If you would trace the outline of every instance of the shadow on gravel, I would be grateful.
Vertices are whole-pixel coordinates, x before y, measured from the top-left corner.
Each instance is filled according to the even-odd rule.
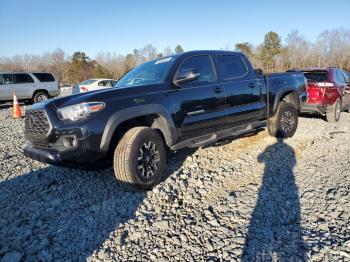
[[[253,137],[262,132],[266,129],[263,128],[260,128],[245,134],[237,135],[233,135],[225,138],[219,139],[219,140],[212,143],[206,144],[208,145],[203,146],[203,148],[217,147],[221,147],[222,146],[227,145],[238,139],[250,137]]]
[[[146,192],[127,192],[117,182],[112,169],[91,172],[50,166],[49,167],[34,171],[0,183],[0,259],[5,256],[12,258],[21,256],[23,261],[84,261],[95,251],[102,249],[107,253],[109,252],[102,245],[108,236],[124,223],[135,218],[135,213],[146,197]],[[167,173],[168,176],[175,170],[181,167],[183,162],[195,150],[182,150],[179,154],[170,156],[171,166]],[[122,235],[114,236],[115,244],[123,244],[129,232],[125,231]]]
[[[96,172],[87,172],[55,167],[47,167],[0,183],[0,257],[9,252],[20,252],[24,261],[49,261],[53,260],[68,261],[84,261],[92,252],[100,247],[109,234],[121,224],[133,217],[136,210],[145,197],[145,193],[134,193],[126,192],[116,183],[114,175],[109,169],[103,174]]]
[[[258,161],[265,163],[264,175],[257,202],[250,221],[242,261],[302,261],[307,260],[306,253],[307,247],[302,237],[300,207],[298,192],[293,173],[293,168],[296,164],[295,151],[281,140],[266,148],[258,157]]]
[[[326,117],[320,114],[316,113],[300,113],[300,115],[299,116],[303,118],[313,119],[317,118],[315,119],[321,119],[326,122],[327,122],[327,121]]]
[[[6,109],[12,107],[13,107],[13,103],[12,101],[10,102],[0,102],[0,110],[2,109]],[[24,106],[31,105],[32,103],[31,101],[21,100],[19,100],[19,104],[21,107]]]
[[[12,102],[11,104],[7,103],[2,103],[4,104],[0,103],[0,110],[5,109],[12,107]]]

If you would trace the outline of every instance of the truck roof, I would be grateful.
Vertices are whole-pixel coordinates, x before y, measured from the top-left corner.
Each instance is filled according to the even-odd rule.
[[[221,53],[226,54],[224,53],[230,54],[234,53],[238,54],[242,54],[242,53],[237,51],[221,50],[193,50],[191,51],[184,52],[179,54],[181,55],[182,54],[189,54],[206,53]]]
[[[219,50],[191,50],[193,51],[188,51],[180,53],[173,54],[166,56],[153,59],[153,60],[157,60],[162,59],[169,57],[178,57],[191,55],[200,54],[237,54],[244,54],[241,52],[237,51]]]
[[[312,71],[329,71],[330,69],[339,68],[337,67],[311,67],[307,68],[294,68],[287,71],[307,71],[305,72]]]

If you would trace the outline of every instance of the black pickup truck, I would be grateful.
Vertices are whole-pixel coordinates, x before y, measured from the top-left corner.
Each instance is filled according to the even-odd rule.
[[[254,70],[251,64],[244,54],[238,52],[220,51],[192,51],[153,60],[137,66],[122,77],[113,88],[83,93],[41,102],[26,110],[24,131],[27,141],[23,151],[26,156],[39,161],[55,165],[78,167],[96,166],[109,159],[114,168],[117,180],[125,186],[141,189],[148,189],[160,181],[166,169],[166,148],[177,150],[186,147],[198,147],[228,136],[246,133],[268,126],[270,135],[278,137],[290,137],[294,135],[298,122],[298,111],[302,103],[306,98],[306,81],[303,74],[297,72],[263,75],[261,70]]]

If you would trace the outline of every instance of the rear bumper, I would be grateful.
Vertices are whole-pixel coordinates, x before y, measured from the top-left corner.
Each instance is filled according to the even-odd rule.
[[[301,112],[304,113],[318,113],[325,114],[326,112],[326,106],[325,106],[321,104],[304,104],[301,108]]]

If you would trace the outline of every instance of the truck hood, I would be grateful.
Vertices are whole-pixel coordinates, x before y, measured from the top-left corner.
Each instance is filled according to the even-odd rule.
[[[150,93],[164,91],[165,84],[157,84],[155,85],[146,85],[130,87],[120,88],[112,88],[97,90],[81,93],[71,95],[48,100],[33,105],[32,108],[41,107],[45,107],[49,105],[47,104],[53,105],[56,109],[85,102],[106,102],[106,103],[119,100],[130,97],[138,97],[146,95]]]

